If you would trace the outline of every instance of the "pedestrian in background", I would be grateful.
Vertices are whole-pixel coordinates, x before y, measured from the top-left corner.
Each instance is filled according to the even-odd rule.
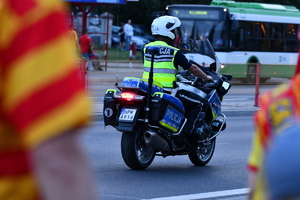
[[[100,63],[100,55],[94,51],[93,50],[91,58],[93,66],[94,67],[98,70],[103,71],[103,70]]]
[[[59,0],[49,0],[45,1],[35,0],[2,0],[0,4],[0,117],[0,200],[81,200],[86,199],[95,200],[94,184],[92,180],[91,172],[84,154],[78,143],[78,129],[88,122],[91,109],[91,105],[83,86],[79,79],[73,48],[68,38],[68,28],[64,4]]]
[[[127,23],[124,26],[125,42],[126,42],[125,46],[125,50],[129,51],[130,49],[130,47],[131,39],[134,33],[133,30],[133,26],[130,24],[132,23],[130,18]]]
[[[283,134],[285,130],[298,124],[300,119],[300,55],[298,55],[298,62],[295,75],[289,83],[278,86],[275,90],[266,92],[261,98],[260,102],[261,102],[260,110],[254,115],[255,125],[255,132],[253,140],[252,149],[250,154],[248,163],[249,171],[249,183],[251,191],[250,198],[256,200],[268,199],[265,176],[263,169],[263,162],[268,151],[272,149],[273,141],[278,135]],[[283,158],[278,158],[278,162],[285,162]]]
[[[124,50],[125,40],[124,25],[124,23],[121,23],[121,27],[119,31],[120,41],[119,48],[123,51]]]
[[[78,38],[77,32],[73,29],[73,25],[71,24],[69,27],[69,39],[73,47],[74,53],[77,56],[80,49]]]
[[[92,52],[93,52],[92,49],[93,43],[92,45],[92,40],[88,35],[88,29],[86,28],[83,29],[83,34],[80,36],[79,41],[80,48],[82,55],[82,57],[86,59],[87,60],[86,67],[89,70],[93,70],[93,67],[91,62]]]

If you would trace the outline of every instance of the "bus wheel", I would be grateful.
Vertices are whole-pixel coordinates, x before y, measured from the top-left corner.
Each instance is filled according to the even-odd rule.
[[[249,64],[248,67],[247,71],[247,75],[246,80],[248,84],[254,84],[256,79],[256,64]]]

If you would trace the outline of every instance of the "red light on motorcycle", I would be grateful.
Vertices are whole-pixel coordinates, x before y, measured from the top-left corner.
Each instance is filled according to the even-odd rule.
[[[143,96],[132,93],[125,92],[123,93],[114,95],[115,98],[124,100],[129,101],[140,101],[144,100],[145,97]]]
[[[131,93],[121,93],[121,98],[124,99],[130,100],[134,99],[134,97],[135,95]]]

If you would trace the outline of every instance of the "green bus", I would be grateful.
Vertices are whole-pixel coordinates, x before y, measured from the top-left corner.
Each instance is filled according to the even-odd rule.
[[[179,35],[186,41],[191,40],[209,39],[219,59],[223,64],[221,71],[222,73],[231,74],[236,78],[248,83],[254,83],[257,63],[261,66],[260,72],[261,82],[273,77],[288,78],[293,76],[297,60],[298,50],[298,41],[300,26],[300,12],[296,7],[276,4],[241,2],[218,0],[213,0],[210,5],[186,4],[175,4],[166,6],[166,14],[178,17],[182,23]]]

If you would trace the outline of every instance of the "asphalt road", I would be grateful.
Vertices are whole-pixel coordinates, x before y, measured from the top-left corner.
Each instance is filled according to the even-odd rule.
[[[227,129],[218,137],[214,155],[211,161],[204,167],[196,167],[189,161],[188,156],[172,156],[164,158],[160,157],[156,157],[153,162],[146,170],[136,171],[129,169],[122,160],[120,149],[120,145],[121,133],[110,127],[103,127],[103,122],[93,122],[85,130],[81,138],[81,142],[88,156],[92,167],[97,189],[99,193],[99,199],[106,200],[140,200],[144,199],[163,200],[182,200],[195,199],[224,200],[226,199],[243,200],[247,199],[247,177],[246,162],[250,150],[253,128],[252,117],[229,117],[227,120]]]

